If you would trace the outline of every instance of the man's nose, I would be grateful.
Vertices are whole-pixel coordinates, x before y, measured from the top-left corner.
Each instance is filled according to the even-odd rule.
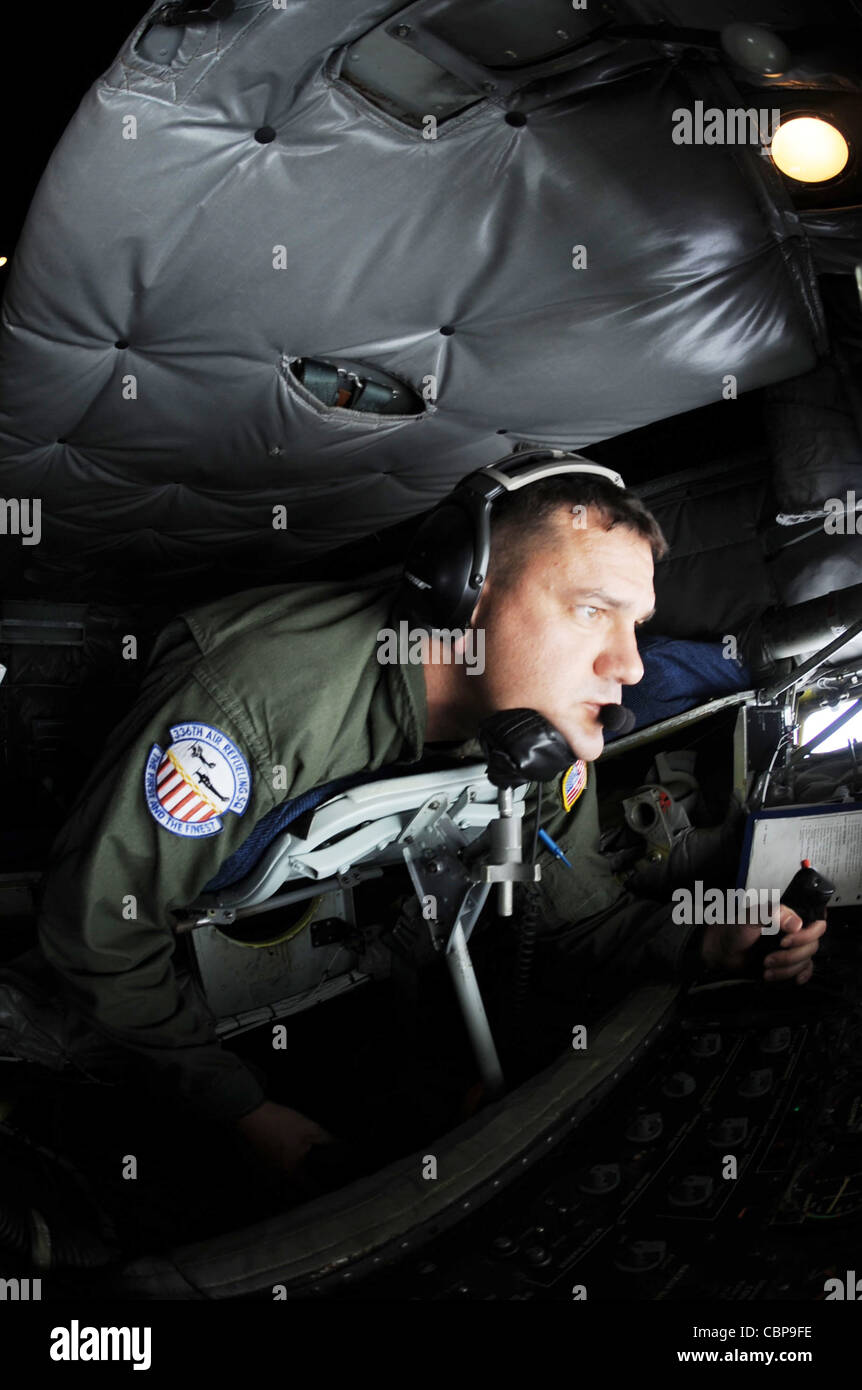
[[[613,640],[607,643],[595,664],[596,673],[606,679],[610,679],[621,685],[633,685],[638,683],[644,675],[644,667],[638,650],[635,632],[630,629],[626,631],[620,631],[615,634]]]

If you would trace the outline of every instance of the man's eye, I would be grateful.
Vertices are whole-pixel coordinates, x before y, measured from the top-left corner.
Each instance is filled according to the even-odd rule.
[[[592,621],[603,611],[595,606],[587,605],[580,605],[578,611],[583,614],[591,621]]]

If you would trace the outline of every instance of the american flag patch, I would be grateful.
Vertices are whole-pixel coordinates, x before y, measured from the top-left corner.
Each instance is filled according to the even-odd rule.
[[[217,813],[215,804],[205,796],[201,790],[189,781],[173,752],[168,749],[159,765],[156,778],[156,791],[159,802],[174,818],[187,822],[199,822],[211,819]]]
[[[583,791],[587,781],[587,763],[580,759],[571,765],[563,775],[561,783],[561,792],[564,809],[568,812]]]

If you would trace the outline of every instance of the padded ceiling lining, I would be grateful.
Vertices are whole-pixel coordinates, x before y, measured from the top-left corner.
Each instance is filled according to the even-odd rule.
[[[436,139],[384,112],[338,75],[347,45],[402,7],[365,0],[255,0],[223,22],[188,24],[171,63],[150,62],[138,49],[145,21],[83,101],[40,182],[16,253],[0,323],[0,457],[4,494],[42,498],[43,542],[84,556],[169,570],[202,561],[253,562],[264,573],[355,539],[424,510],[468,470],[506,454],[518,439],[580,447],[719,399],[727,372],[744,392],[812,369],[818,360],[818,333],[798,282],[808,274],[804,232],[786,240],[727,148],[672,143],[673,110],[692,103],[692,88],[679,67],[662,53],[638,72],[605,57],[583,89],[548,101],[515,126],[489,98],[440,123]],[[380,415],[324,405],[295,378],[287,363],[302,357],[364,364],[406,382],[425,402],[418,415]],[[575,246],[586,247],[586,268],[573,268]],[[285,525],[275,530],[272,508],[282,506]]]

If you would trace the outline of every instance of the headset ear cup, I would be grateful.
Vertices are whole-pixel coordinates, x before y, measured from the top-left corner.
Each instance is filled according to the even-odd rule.
[[[589,473],[603,476],[623,489],[625,485],[618,474],[579,455],[557,449],[536,449],[515,452],[493,465],[486,465],[462,479],[451,494],[430,513],[413,538],[405,563],[398,603],[399,609],[427,628],[463,629],[468,626],[483,587],[490,560],[491,540],[491,510],[496,497],[555,473]],[[554,467],[536,465],[535,460],[554,458]],[[534,460],[525,475],[522,466],[529,459]]]
[[[429,627],[452,628],[466,625],[478,596],[476,588],[470,584],[474,565],[474,523],[467,511],[459,505],[449,503],[437,508],[421,526],[410,547],[406,560],[403,590],[408,608],[417,621]]]

